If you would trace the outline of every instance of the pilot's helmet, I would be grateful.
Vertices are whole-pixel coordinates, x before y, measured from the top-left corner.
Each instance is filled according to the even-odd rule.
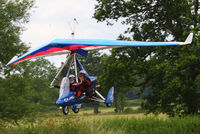
[[[71,74],[70,76],[69,74],[69,80],[71,78],[75,78],[75,75]]]
[[[84,70],[80,70],[79,73],[80,74],[84,74],[85,76],[86,72]]]

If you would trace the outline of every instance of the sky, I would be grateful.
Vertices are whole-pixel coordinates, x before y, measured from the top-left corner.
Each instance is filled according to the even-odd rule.
[[[97,23],[97,21],[92,17],[94,13],[94,8],[97,3],[95,0],[56,0],[58,1],[52,0],[35,0],[35,7],[31,11],[30,22],[25,25],[25,30],[20,38],[26,43],[33,49],[50,42],[55,39],[60,38],[72,38],[71,33],[73,28],[75,32],[74,39],[113,39],[113,40],[117,39],[118,35],[124,31],[127,28],[120,23],[117,23],[113,26],[107,26],[105,22],[101,22]],[[55,63],[56,67],[60,65],[61,61],[64,61],[66,56],[56,56],[48,58],[51,62]],[[78,23],[73,22],[75,17]]]

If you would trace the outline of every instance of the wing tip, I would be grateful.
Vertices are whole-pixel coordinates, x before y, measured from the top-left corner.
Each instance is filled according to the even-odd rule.
[[[191,44],[193,39],[193,35],[195,34],[191,33],[187,36],[187,37],[184,43],[184,45],[189,44]]]
[[[12,65],[18,58],[18,56],[14,56],[6,65],[7,66]]]

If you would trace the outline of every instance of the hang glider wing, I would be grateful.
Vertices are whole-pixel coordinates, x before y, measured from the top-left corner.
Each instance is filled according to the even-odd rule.
[[[75,52],[85,56],[87,55],[87,51],[98,50],[106,49],[110,48],[125,47],[134,47],[153,46],[167,46],[182,45],[191,44],[193,36],[193,33],[190,33],[185,42],[148,42],[132,41],[112,40],[106,40],[86,39],[57,39],[52,41],[52,42],[41,47],[31,51],[25,54],[20,57],[19,58],[15,56],[7,65],[14,65],[19,62],[33,58],[42,57],[65,54],[70,53],[73,51],[75,51]]]

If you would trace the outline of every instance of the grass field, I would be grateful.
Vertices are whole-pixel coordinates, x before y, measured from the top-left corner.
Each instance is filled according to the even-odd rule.
[[[64,116],[61,111],[57,111],[48,113],[39,113],[35,116],[31,118],[27,118],[20,121],[19,126],[12,124],[3,124],[0,127],[0,134],[200,134],[200,116],[193,116],[182,118],[169,118],[165,115],[161,115],[157,116],[150,115],[146,116],[141,110],[137,110],[141,108],[137,105],[132,105],[133,102],[129,102],[129,108],[133,109],[133,113],[125,114],[118,114],[114,113],[114,108],[110,108],[100,107],[100,114],[93,114],[93,108],[87,108],[81,109],[80,113],[74,114],[71,110],[69,116]]]

